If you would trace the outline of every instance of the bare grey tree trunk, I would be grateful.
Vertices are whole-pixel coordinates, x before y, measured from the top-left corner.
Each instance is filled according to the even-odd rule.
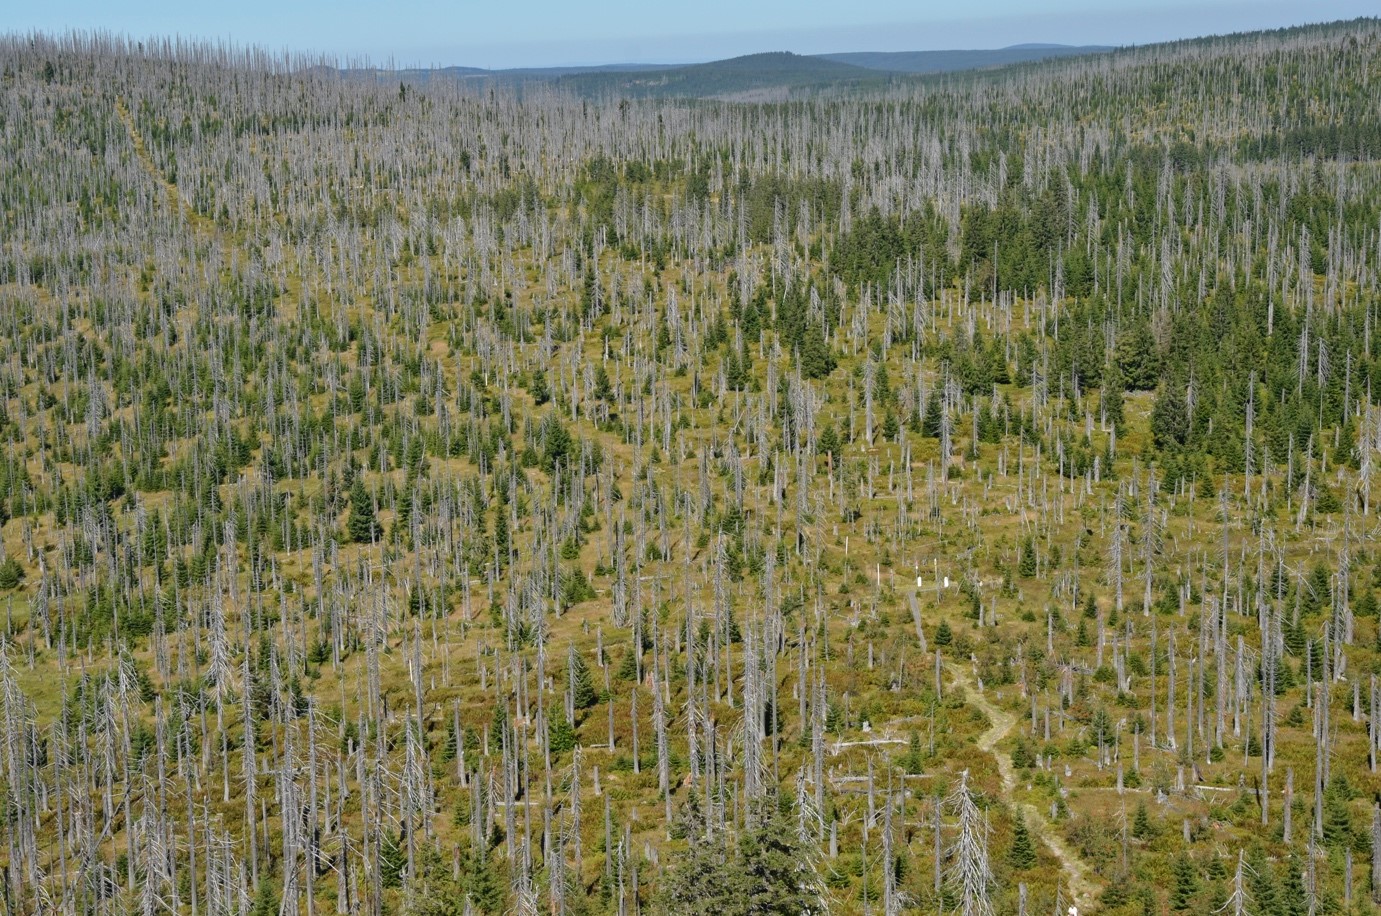
[[[1381,802],[1374,803],[1371,830],[1371,894],[1373,904],[1381,904]]]

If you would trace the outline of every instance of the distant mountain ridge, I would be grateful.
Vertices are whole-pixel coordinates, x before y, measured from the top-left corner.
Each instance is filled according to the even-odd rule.
[[[583,96],[742,98],[832,88],[859,88],[885,85],[891,78],[989,68],[1108,51],[1111,47],[1030,44],[994,49],[894,52],[846,52],[817,55],[802,55],[789,52],[767,52],[696,64],[613,64],[580,66],[496,69],[455,66],[425,69],[345,71],[346,78],[404,82],[423,85],[444,81],[525,88],[552,85]]]
[[[615,64],[491,69],[463,66],[450,66],[434,68],[413,68],[398,70],[363,70],[347,71],[348,75],[356,77],[373,75],[382,80],[402,80],[417,83],[425,83],[439,79],[467,81],[490,81],[504,83],[545,82],[573,75],[592,73],[631,73],[676,69],[684,65],[637,63],[613,63]]]

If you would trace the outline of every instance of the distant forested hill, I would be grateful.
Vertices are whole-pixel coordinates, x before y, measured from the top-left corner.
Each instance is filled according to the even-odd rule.
[[[587,96],[614,95],[638,98],[694,97],[707,98],[773,90],[786,93],[831,88],[880,88],[886,85],[887,77],[871,69],[837,61],[783,52],[772,52],[670,69],[632,73],[582,73],[559,77],[555,85]]]

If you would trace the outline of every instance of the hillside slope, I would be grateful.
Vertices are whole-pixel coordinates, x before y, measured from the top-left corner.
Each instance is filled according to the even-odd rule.
[[[421,916],[468,914],[1047,913],[1369,913],[1381,899],[1381,617],[1377,471],[1381,450],[1381,138],[1374,89],[1381,77],[1381,22],[1367,20],[1042,61],[971,78],[908,79],[782,54],[678,71],[637,98],[585,74],[582,92],[471,92],[305,69],[216,45],[129,45],[107,35],[0,38],[0,889],[8,913]],[[859,83],[777,103],[743,101],[743,92]]]
[[[1038,44],[1034,45],[1021,45],[998,49],[917,51],[913,52],[847,52],[818,55],[824,59],[866,68],[897,73],[927,74],[999,67],[1017,63],[1027,63],[1055,58],[1083,56],[1111,51],[1109,46],[1074,46]]]

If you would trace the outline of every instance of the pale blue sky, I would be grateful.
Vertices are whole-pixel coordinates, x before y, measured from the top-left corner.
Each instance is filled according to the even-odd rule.
[[[188,0],[0,0],[0,31],[102,29],[136,37],[176,35],[327,54],[399,65],[537,66],[623,62],[693,62],[767,50],[821,53],[838,51],[991,48],[1026,42],[1122,45],[1378,14],[1376,0],[1197,0],[966,0],[962,3],[919,0],[684,0],[678,3],[626,0],[579,3],[559,0],[394,0],[387,2],[360,0],[236,0],[214,4]]]

